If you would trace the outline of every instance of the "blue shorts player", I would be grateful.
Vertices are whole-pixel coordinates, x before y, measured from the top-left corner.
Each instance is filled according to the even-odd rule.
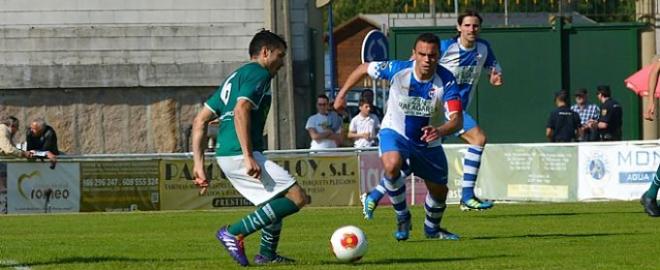
[[[426,217],[424,224],[426,236],[430,238],[443,239],[458,239],[458,236],[441,228],[440,223],[446,206],[447,188],[447,161],[442,147],[440,138],[458,131],[462,126],[462,113],[460,97],[453,75],[446,69],[438,65],[439,53],[439,38],[431,33],[423,33],[415,40],[412,60],[363,63],[353,71],[338,94],[334,107],[341,111],[345,105],[345,98],[347,91],[367,74],[374,78],[390,80],[390,86],[387,112],[384,117],[379,135],[380,144],[379,149],[385,172],[382,182],[397,214],[397,230],[394,237],[398,240],[408,240],[411,226],[411,215],[406,205],[404,176],[401,172],[405,160],[410,160],[409,170],[423,178],[428,190],[425,203]],[[443,105],[450,120],[439,126],[434,126],[433,120],[442,118]],[[370,218],[374,208],[367,214]]]
[[[486,143],[486,135],[473,118],[466,111],[470,104],[472,95],[476,89],[482,69],[489,72],[490,82],[494,87],[503,85],[502,71],[488,42],[477,37],[482,23],[482,18],[477,12],[467,11],[459,16],[457,22],[457,29],[459,33],[455,38],[441,41],[441,52],[440,65],[452,72],[456,80],[459,90],[463,109],[463,127],[456,135],[469,145],[464,161],[462,191],[460,206],[463,211],[488,209],[493,206],[492,202],[482,201],[475,196],[474,190],[481,161],[481,157]]]
[[[458,17],[457,24],[458,35],[454,38],[441,41],[440,49],[441,53],[439,64],[448,70],[454,75],[458,88],[463,110],[463,126],[455,135],[459,137],[469,145],[464,161],[462,189],[460,208],[464,211],[489,209],[493,206],[492,202],[480,200],[474,193],[474,188],[477,179],[477,175],[481,162],[481,158],[486,141],[486,136],[484,132],[478,125],[472,116],[466,112],[479,79],[482,69],[489,70],[490,83],[495,86],[503,85],[502,71],[488,42],[478,38],[482,19],[478,13],[473,11],[467,11]],[[375,208],[378,202],[384,194],[384,187],[380,185],[370,193],[366,201],[365,209],[368,213],[370,208]]]

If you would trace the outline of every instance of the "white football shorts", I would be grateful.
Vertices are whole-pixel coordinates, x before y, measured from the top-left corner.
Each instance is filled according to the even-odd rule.
[[[232,156],[220,156],[216,157],[219,166],[236,190],[249,201],[258,206],[267,202],[290,188],[296,181],[288,172],[277,164],[269,160],[261,153],[257,152],[253,152],[253,156],[261,168],[261,175],[260,179],[247,175],[247,171],[244,162],[244,158],[242,155]]]

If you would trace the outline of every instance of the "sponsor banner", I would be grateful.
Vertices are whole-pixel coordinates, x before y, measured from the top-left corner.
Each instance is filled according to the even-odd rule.
[[[575,180],[577,173],[578,151],[576,146],[554,145],[512,144],[488,144],[482,157],[482,162],[477,184],[481,189],[483,198],[499,200],[526,201],[554,201],[561,202],[577,200],[577,184]]]
[[[227,207],[248,206],[252,206],[252,204],[236,191],[223,174],[214,158],[206,158],[205,163],[206,176],[211,181],[207,192],[201,196],[199,193],[199,188],[193,184],[193,163],[192,159],[164,159],[160,161],[160,206],[161,210],[179,210],[202,209],[214,209]]]
[[[344,154],[337,153],[332,156],[325,156],[321,154],[317,154],[313,157],[306,155],[269,155],[268,158],[281,166],[290,173],[311,197],[311,202],[310,206],[353,206],[360,205],[359,198],[359,188],[360,172],[356,153]]]
[[[81,212],[98,211],[139,211],[159,210],[160,199],[159,196],[159,164],[158,160],[134,161],[95,161],[83,162],[80,164],[81,174]]]
[[[596,200],[603,199],[636,200],[648,189],[650,182],[654,179],[656,171],[660,162],[660,145],[654,143],[640,144],[600,145],[579,145],[578,200]]]
[[[50,163],[37,163],[30,162],[26,163],[7,163],[7,177],[8,213],[30,213],[57,212],[79,212],[80,208],[80,169],[78,163],[58,163],[55,169],[50,169]]]
[[[463,157],[467,148],[465,145],[448,145],[443,147],[447,157],[449,170],[448,175],[448,186],[449,190],[447,200],[448,203],[458,203],[460,199],[460,193],[462,177],[462,169]],[[367,192],[374,188],[379,182],[384,173],[383,167],[377,151],[366,151],[359,153],[361,182],[360,180],[360,192],[363,193]],[[406,190],[406,197],[409,203],[420,205],[424,203],[425,198],[427,191],[424,179],[411,175],[406,180],[407,189]],[[381,205],[392,205],[386,195],[380,202]],[[479,193],[479,187],[475,190]]]
[[[447,197],[447,203],[459,203],[461,197],[461,193],[463,176],[463,165],[464,157],[467,152],[467,145],[445,145],[444,148],[447,159],[449,171],[448,172],[448,187],[449,191]],[[478,181],[475,188],[475,192],[478,196],[482,196],[482,190],[480,186]]]
[[[320,156],[310,157],[306,154],[297,156],[293,155],[269,155],[268,158],[281,166],[290,173],[312,198],[310,206],[336,206],[359,205],[359,177],[357,159],[355,154],[339,156]],[[207,193],[199,196],[199,189],[192,183],[193,177],[192,171],[193,165],[191,158],[185,160],[162,160],[160,165],[161,209],[166,210],[197,209],[210,209],[227,207],[248,206],[253,205],[236,191],[221,171],[214,158],[205,163],[207,175],[211,180],[210,186]]]
[[[4,162],[0,162],[0,214],[7,214],[7,170],[6,163]]]

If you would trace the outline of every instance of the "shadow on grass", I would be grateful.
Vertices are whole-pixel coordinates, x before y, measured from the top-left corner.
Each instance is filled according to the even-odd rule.
[[[408,264],[431,263],[453,262],[462,261],[470,261],[474,260],[487,259],[509,257],[513,257],[510,255],[487,255],[489,256],[466,257],[442,258],[394,258],[388,259],[372,260],[360,261],[354,264],[355,266],[364,265],[375,265],[398,264]],[[347,264],[337,261],[321,261],[322,264],[340,264],[344,265]]]
[[[548,234],[528,234],[524,235],[502,236],[487,236],[466,238],[466,239],[477,240],[507,239],[535,238],[572,238],[595,237],[607,237],[611,236],[632,235],[638,235],[644,233],[550,233]]]
[[[26,267],[54,265],[69,264],[89,264],[94,263],[117,262],[137,262],[148,263],[167,262],[190,261],[202,261],[207,259],[205,258],[187,258],[167,259],[145,258],[136,258],[112,256],[97,256],[85,257],[76,256],[72,257],[59,258],[51,260],[31,262],[11,263],[7,263],[0,265],[0,268]]]

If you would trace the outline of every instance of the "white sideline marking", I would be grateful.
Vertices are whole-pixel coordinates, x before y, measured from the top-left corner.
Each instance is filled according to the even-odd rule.
[[[20,265],[20,263],[18,261],[12,260],[0,260],[0,266],[13,266],[13,269],[20,270],[30,270],[32,269],[28,266],[26,266]]]

